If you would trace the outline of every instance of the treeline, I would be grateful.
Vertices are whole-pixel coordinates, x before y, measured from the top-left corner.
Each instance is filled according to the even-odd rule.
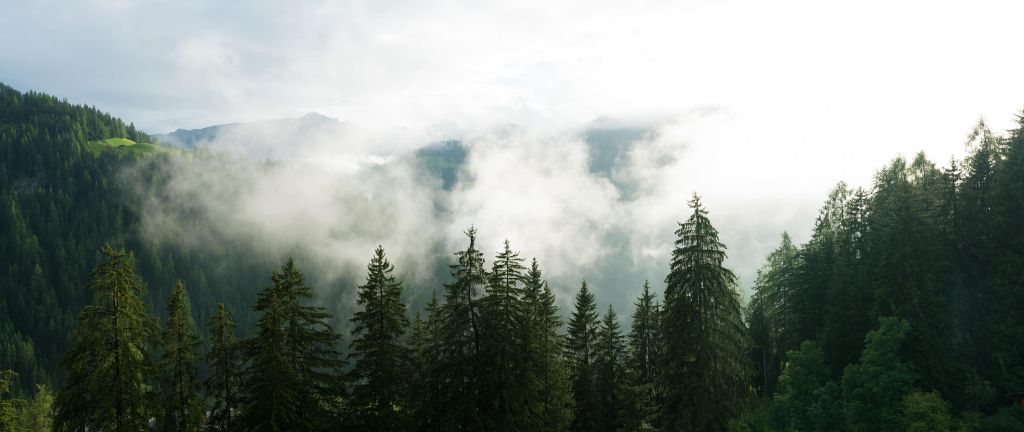
[[[631,331],[624,335],[611,305],[602,316],[585,281],[581,283],[566,331],[553,294],[536,259],[527,264],[506,242],[487,269],[473,227],[466,231],[468,246],[455,254],[450,279],[425,309],[410,316],[402,299],[403,288],[382,248],[376,250],[369,261],[365,283],[360,286],[348,354],[343,356],[341,336],[330,327],[331,313],[314,304],[312,291],[293,259],[274,271],[252,307],[259,317],[252,335],[238,340],[230,312],[220,305],[206,324],[211,344],[204,356],[199,356],[199,336],[184,284],[178,283],[169,299],[163,327],[143,301],[145,287],[128,252],[104,246],[104,259],[90,274],[94,301],[80,313],[69,352],[61,359],[69,377],[53,404],[53,430],[185,430],[308,431],[335,430],[397,431],[545,431],[722,430],[750,395],[750,368],[743,351],[748,344],[733,274],[722,266],[726,253],[698,198],[693,198],[691,217],[680,226],[662,305],[646,283],[634,306]],[[202,384],[197,371],[202,357],[210,369]]]
[[[746,317],[754,344],[751,356],[756,372],[753,382],[763,399],[737,426],[738,430],[804,431],[987,430],[1024,430],[1024,301],[1024,115],[1019,126],[1005,137],[994,135],[981,122],[969,137],[967,158],[940,168],[919,154],[910,163],[898,158],[877,173],[872,190],[852,189],[840,183],[830,195],[818,217],[810,241],[798,248],[786,235],[759,272]]]

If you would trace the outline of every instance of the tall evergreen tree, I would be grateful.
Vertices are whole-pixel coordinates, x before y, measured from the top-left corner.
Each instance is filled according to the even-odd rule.
[[[55,429],[59,431],[76,431],[84,428],[119,432],[136,431],[145,427],[150,417],[146,404],[150,394],[145,381],[152,374],[153,366],[147,348],[156,335],[158,326],[140,297],[145,290],[141,280],[135,273],[132,256],[126,251],[112,248],[108,245],[101,249],[105,259],[92,271],[92,279],[89,285],[95,296],[94,303],[83,310],[73,335],[73,346],[61,362],[68,371],[68,381],[57,397],[55,409]]]
[[[246,374],[245,390],[249,401],[243,409],[243,422],[247,430],[323,430],[332,427],[342,392],[340,370],[345,363],[338,350],[340,339],[327,322],[332,317],[323,307],[304,304],[313,298],[312,290],[305,284],[304,275],[290,258],[279,271],[272,272],[271,280],[273,285],[259,292],[254,309],[263,314],[257,326],[258,330],[256,337],[247,342],[250,366]]]
[[[490,270],[485,295],[481,302],[481,313],[484,335],[482,347],[483,355],[486,359],[481,399],[488,429],[498,431],[523,430],[531,420],[529,407],[535,396],[529,391],[535,388],[535,377],[525,358],[527,337],[527,325],[526,306],[523,300],[523,273],[526,269],[518,253],[511,250],[510,243],[506,240],[502,251],[497,254]]]
[[[599,430],[606,432],[613,432],[623,427],[620,417],[625,410],[624,373],[625,342],[621,333],[618,317],[613,308],[610,304],[598,331],[596,353],[596,387],[601,406],[601,424]]]
[[[569,363],[572,394],[574,402],[573,420],[570,430],[574,432],[588,432],[601,430],[602,407],[597,387],[597,353],[599,321],[594,294],[589,289],[584,280],[575,300],[574,309],[568,325],[566,356]]]
[[[354,325],[349,357],[355,361],[354,367],[349,373],[349,378],[353,385],[352,395],[348,404],[352,412],[357,429],[369,431],[399,431],[406,427],[408,420],[406,413],[409,407],[408,398],[407,375],[410,354],[403,340],[405,331],[409,324],[405,314],[401,283],[393,275],[394,267],[388,260],[382,247],[378,246],[367,267],[368,271],[365,284],[359,287],[357,303],[363,309],[356,312],[351,320]]]
[[[207,431],[228,432],[238,430],[236,416],[240,401],[239,387],[240,347],[235,335],[235,324],[231,316],[225,309],[223,304],[219,304],[217,311],[210,319],[209,323],[210,343],[210,350],[206,358],[209,369],[209,375],[204,384],[207,397],[213,403],[206,421]]]
[[[748,345],[745,329],[741,321],[739,301],[735,288],[736,279],[733,273],[721,265],[726,257],[725,249],[698,198],[695,194],[690,204],[694,214],[676,231],[678,238],[672,255],[671,270],[666,280],[665,308],[662,323],[666,343],[662,366],[662,386],[665,390],[662,424],[665,431],[723,431],[728,419],[738,414],[749,388],[750,369],[746,361],[745,349]]]
[[[563,355],[565,347],[565,340],[559,333],[562,323],[553,293],[543,277],[539,264],[534,257],[524,280],[524,300],[526,309],[527,331],[527,341],[524,351],[531,372],[534,377],[534,389],[530,391],[533,397],[531,416],[534,420],[532,429],[544,432],[564,431],[571,423],[571,399],[566,366]]]
[[[440,317],[439,313],[440,305],[435,291],[426,309],[427,315],[426,320],[422,320],[418,311],[410,335],[411,339],[412,357],[411,365],[412,373],[411,386],[412,404],[415,411],[415,430],[422,432],[440,432],[438,414],[442,411],[441,407],[443,391],[437,376],[437,368],[440,362],[439,356],[438,330]]]
[[[760,387],[763,395],[771,395],[776,391],[775,385],[785,360],[785,354],[792,346],[790,327],[793,321],[791,307],[788,303],[796,269],[797,248],[793,245],[788,234],[784,233],[779,247],[769,255],[765,264],[757,273],[753,293],[748,310],[748,322],[755,349],[753,357],[758,367],[755,372],[758,379],[754,380],[754,385]]]
[[[161,338],[162,354],[160,364],[160,415],[157,420],[160,430],[166,431],[190,432],[199,430],[203,419],[203,403],[200,397],[196,366],[197,357],[196,352],[199,342],[194,323],[189,299],[182,282],[178,281],[167,305],[167,322]]]
[[[621,421],[625,430],[639,430],[652,427],[659,413],[656,383],[660,349],[659,330],[659,307],[655,299],[655,294],[651,292],[649,281],[645,280],[642,293],[634,303],[631,329],[628,335],[624,387],[626,395],[623,401],[624,405]]]
[[[305,416],[302,394],[306,389],[302,386],[301,378],[291,362],[286,329],[287,311],[276,289],[269,287],[260,292],[260,300],[254,308],[263,314],[258,322],[255,337],[245,341],[245,350],[248,366],[243,373],[242,388],[244,396],[239,422],[242,430],[260,432],[314,431],[311,419]]]
[[[440,429],[448,431],[479,431],[483,429],[479,399],[481,368],[481,320],[478,302],[478,290],[488,282],[482,254],[476,247],[476,229],[471,227],[465,233],[469,240],[467,248],[456,253],[457,263],[450,266],[453,281],[445,286],[445,303],[439,310],[438,343],[439,363],[436,368],[436,376],[444,392],[440,406],[442,411],[438,413]]]

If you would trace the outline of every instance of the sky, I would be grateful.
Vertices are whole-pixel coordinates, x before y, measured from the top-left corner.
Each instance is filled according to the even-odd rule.
[[[1015,1],[927,2],[715,1],[410,1],[0,0],[0,81],[19,89],[41,91],[106,110],[154,133],[232,122],[286,118],[316,112],[341,120],[360,132],[326,139],[297,166],[316,165],[322,177],[300,167],[276,173],[263,190],[292,190],[299,180],[323,188],[291,197],[302,212],[288,215],[256,206],[261,189],[235,203],[251,212],[243,226],[292,242],[323,238],[325,232],[353,232],[368,260],[373,242],[407,243],[423,226],[439,226],[437,240],[454,248],[468,224],[478,225],[485,245],[494,250],[506,236],[528,256],[541,256],[565,285],[589,275],[599,281],[596,291],[624,299],[635,294],[618,285],[663,279],[675,223],[688,216],[687,199],[699,192],[721,233],[744,290],[749,288],[758,266],[787,230],[798,244],[807,241],[816,211],[837,181],[868,188],[873,174],[890,159],[923,151],[940,165],[963,156],[965,138],[981,117],[998,133],[1012,127],[1024,104],[1019,28],[1024,3]],[[402,190],[365,209],[393,213],[403,230],[389,237],[350,221],[322,220],[300,235],[260,225],[267,211],[291,221],[346,209],[349,193],[318,194],[363,178],[352,173],[436,140],[460,138],[472,149],[460,185],[444,198],[449,213],[425,215],[438,198],[402,166],[387,172]],[[586,134],[602,127],[627,127],[641,131],[607,174],[588,171]],[[256,181],[240,173],[180,179],[181,194],[193,198],[211,184]],[[351,193],[369,200],[390,192],[354,185]],[[323,244],[327,256],[344,246],[344,238]],[[628,262],[631,269],[619,278],[612,262]],[[168,218],[154,209],[153,226],[163,227]],[[427,247],[409,248],[408,260]]]

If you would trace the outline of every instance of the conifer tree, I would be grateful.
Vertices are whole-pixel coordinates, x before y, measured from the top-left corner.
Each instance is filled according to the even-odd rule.
[[[271,287],[263,290],[254,310],[263,313],[256,325],[256,335],[251,339],[245,341],[245,349],[248,365],[243,375],[242,388],[244,396],[239,422],[242,430],[260,432],[314,431],[310,419],[305,414],[301,395],[304,390],[300,377],[290,360],[286,329],[287,311],[276,289]]]
[[[602,416],[599,431],[608,432],[614,432],[623,426],[620,417],[624,410],[623,374],[625,347],[617,315],[610,304],[597,334],[596,371],[596,388],[601,404],[601,412]]]
[[[661,424],[665,431],[716,431],[724,429],[729,418],[738,414],[749,387],[750,369],[746,361],[745,349],[748,344],[744,327],[741,321],[739,303],[735,289],[736,278],[732,272],[721,265],[726,257],[725,249],[698,198],[695,194],[689,204],[694,213],[676,232],[678,238],[672,256],[670,273],[666,280],[665,307],[662,322],[666,344],[662,364],[661,387],[666,390]]]
[[[781,245],[767,257],[767,261],[757,273],[754,287],[755,291],[750,301],[748,319],[752,341],[755,345],[753,356],[754,362],[758,367],[755,372],[758,379],[754,380],[754,385],[761,388],[762,394],[768,396],[775,393],[778,377],[785,362],[785,353],[792,348],[790,328],[792,324],[791,306],[788,302],[792,286],[795,280],[797,249],[792,243],[788,233],[783,233]]]
[[[471,226],[465,233],[469,240],[467,248],[456,253],[457,263],[450,266],[453,281],[445,286],[445,304],[439,308],[438,340],[439,362],[436,369],[439,384],[444,392],[439,405],[442,411],[438,413],[440,429],[448,431],[483,431],[479,399],[481,368],[481,322],[477,296],[478,290],[488,282],[482,254],[476,247],[476,230]]]
[[[566,364],[563,355],[565,347],[564,339],[559,333],[562,322],[556,305],[554,296],[543,277],[538,261],[534,258],[524,280],[524,292],[523,296],[527,313],[527,343],[524,349],[526,359],[534,377],[534,389],[530,392],[534,399],[531,410],[534,429],[543,432],[563,431],[570,425],[572,412],[569,408],[571,404]]]
[[[619,414],[620,429],[627,431],[646,430],[653,428],[659,414],[656,382],[660,349],[658,313],[659,307],[654,295],[650,290],[649,282],[645,280],[641,294],[634,303],[631,329],[627,339],[627,347],[622,388],[623,395],[620,399],[623,406]]]
[[[573,420],[570,430],[574,432],[582,432],[597,431],[601,429],[602,408],[596,382],[597,368],[597,350],[599,322],[595,298],[584,280],[575,300],[574,309],[568,325],[566,356],[569,362],[571,387],[574,403]]]
[[[504,431],[523,430],[531,419],[529,415],[529,405],[534,395],[529,392],[534,386],[535,378],[523,355],[526,351],[526,312],[522,294],[523,273],[526,269],[518,253],[512,251],[507,240],[502,251],[496,255],[481,304],[481,312],[484,335],[482,349],[486,359],[481,399],[489,430]]]
[[[247,351],[250,362],[244,384],[247,402],[243,410],[243,424],[247,430],[325,430],[334,426],[336,407],[342,395],[340,371],[345,363],[338,350],[340,339],[327,322],[332,317],[323,307],[305,305],[313,296],[312,291],[305,283],[304,277],[292,258],[271,274],[272,285],[259,293],[254,309],[263,314],[257,325],[257,336],[247,342]]]
[[[349,404],[357,429],[369,431],[399,431],[406,427],[407,419],[405,413],[409,409],[406,371],[409,364],[409,353],[403,339],[405,331],[409,324],[405,314],[405,306],[402,300],[402,285],[393,275],[394,267],[388,260],[382,247],[378,246],[367,267],[368,271],[365,284],[359,287],[357,304],[363,308],[356,312],[351,320],[354,325],[349,357],[355,361],[354,367],[349,374],[349,380],[354,384]]]
[[[207,431],[228,432],[238,430],[236,416],[236,412],[239,406],[240,396],[239,390],[240,347],[235,335],[235,324],[231,316],[225,309],[223,304],[219,304],[217,311],[209,320],[210,350],[207,356],[207,363],[209,367],[209,375],[204,384],[207,397],[212,403],[208,418],[206,419]]]
[[[192,315],[190,302],[182,282],[178,281],[167,305],[167,322],[161,338],[162,352],[160,364],[160,416],[157,420],[160,430],[186,432],[199,430],[203,417],[203,404],[199,394],[196,365],[197,356],[196,352],[199,342]]]
[[[426,309],[427,315],[426,320],[422,320],[418,311],[412,327],[410,348],[412,348],[412,379],[411,390],[415,420],[415,430],[422,432],[440,432],[438,414],[442,412],[441,407],[443,391],[437,374],[438,370],[440,347],[438,341],[439,315],[440,305],[435,291]]]
[[[128,252],[106,245],[101,250],[105,259],[93,271],[89,286],[94,294],[94,303],[82,311],[72,338],[72,348],[61,361],[68,373],[67,381],[57,398],[55,408],[55,431],[95,430],[108,430],[116,432],[136,431],[145,427],[150,416],[145,403],[151,394],[145,381],[154,368],[147,349],[156,335],[158,326],[140,297],[144,292],[142,281],[135,273],[132,256]]]

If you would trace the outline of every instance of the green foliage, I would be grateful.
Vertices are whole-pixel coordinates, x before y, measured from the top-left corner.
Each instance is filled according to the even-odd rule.
[[[843,412],[850,430],[854,432],[879,431],[901,431],[901,420],[900,405],[906,395],[911,392],[916,377],[910,366],[901,356],[902,348],[907,335],[911,330],[910,324],[905,320],[892,317],[879,319],[879,329],[869,332],[865,339],[866,346],[859,363],[847,366],[842,379],[843,402]]]
[[[902,421],[906,432],[948,432],[953,430],[955,424],[950,412],[949,404],[945,401],[935,392],[924,393],[919,391],[915,391],[905,396],[902,402]]]
[[[24,401],[16,400],[9,400],[5,398],[0,400],[0,432],[13,432],[17,430],[18,410]],[[8,370],[0,371],[0,397],[5,397],[10,390],[12,381],[16,379],[17,375],[14,371]]]
[[[159,365],[160,371],[159,401],[160,413],[157,422],[160,430],[185,432],[196,431],[200,429],[204,413],[202,400],[199,395],[199,386],[197,376],[197,352],[199,341],[192,315],[191,305],[183,284],[179,280],[167,305],[167,322],[161,338],[162,357]]]
[[[239,407],[240,396],[239,381],[240,377],[238,370],[241,366],[240,351],[241,347],[235,335],[235,324],[223,304],[219,304],[216,313],[210,318],[208,326],[209,334],[210,348],[205,360],[209,366],[209,373],[204,385],[206,397],[212,404],[206,421],[207,429],[214,431],[228,431],[235,430],[236,420],[235,412]]]
[[[594,294],[589,289],[585,280],[575,298],[574,310],[568,324],[566,355],[569,367],[573,402],[573,419],[570,430],[574,432],[596,431],[601,429],[602,406],[597,387],[597,350],[599,323]]]
[[[562,431],[567,429],[571,421],[571,396],[569,389],[567,369],[563,355],[566,340],[559,334],[562,323],[554,295],[543,277],[537,260],[533,258],[530,268],[524,278],[523,296],[526,310],[526,343],[524,349],[524,355],[534,380],[530,393],[533,399],[530,410],[534,420],[533,429],[544,432]]]
[[[602,417],[599,431],[613,432],[621,428],[623,424],[621,417],[625,409],[624,396],[624,367],[625,345],[616,313],[610,304],[598,331],[596,353],[596,389],[600,400]]]
[[[779,379],[780,392],[776,400],[778,407],[784,416],[785,430],[812,431],[824,432],[837,430],[841,423],[836,421],[839,416],[839,412],[836,401],[839,395],[838,389],[830,379],[830,373],[825,363],[821,349],[814,342],[806,341],[801,344],[799,351],[790,351],[787,355],[786,366]]]
[[[68,381],[56,400],[55,430],[62,431],[83,428],[122,431],[137,430],[147,424],[151,413],[146,403],[152,393],[146,379],[153,376],[154,368],[147,348],[156,335],[158,326],[140,297],[144,292],[142,281],[135,272],[132,256],[126,251],[106,246],[101,250],[106,259],[94,271],[89,285],[95,296],[94,303],[83,310],[73,336],[73,346],[61,362],[68,372]]]
[[[250,364],[245,373],[242,388],[248,398],[242,409],[242,423],[247,431],[317,431],[331,428],[335,421],[336,405],[342,395],[340,370],[345,364],[338,350],[340,338],[326,322],[332,316],[321,307],[307,305],[314,295],[293,259],[289,259],[279,271],[274,271],[271,277],[272,285],[259,292],[254,309],[263,314],[257,325],[257,335],[246,342]]]
[[[20,432],[49,432],[53,430],[53,409],[54,397],[46,385],[37,385],[36,395],[21,408],[17,423],[17,430]]]
[[[676,230],[676,247],[672,254],[671,269],[666,281],[665,306],[662,322],[665,341],[665,350],[662,363],[661,386],[666,391],[662,415],[662,425],[665,431],[723,430],[728,420],[739,414],[744,400],[748,397],[750,368],[747,363],[745,350],[749,343],[740,315],[740,307],[735,287],[736,279],[733,273],[721,265],[726,257],[725,250],[697,195],[689,202],[694,214]]]
[[[402,285],[393,275],[394,267],[387,259],[383,248],[378,246],[368,265],[368,272],[365,284],[359,287],[357,304],[363,308],[354,314],[352,321],[354,325],[349,357],[355,360],[354,367],[348,374],[353,386],[352,395],[348,405],[357,429],[371,431],[397,431],[405,429],[409,420],[403,408],[408,406],[407,378],[403,372],[408,370],[410,354],[404,344],[403,336],[409,324],[405,314],[405,306],[402,300]]]
[[[481,345],[481,320],[477,296],[479,288],[487,283],[488,276],[483,266],[484,260],[480,251],[476,249],[476,230],[471,227],[465,233],[469,240],[467,248],[456,253],[457,263],[451,266],[452,283],[445,285],[445,303],[439,308],[438,339],[438,363],[435,367],[436,378],[444,392],[439,402],[440,412],[434,413],[438,418],[438,426],[441,430],[464,431],[483,431],[481,408],[479,401],[480,381],[482,374]]]

